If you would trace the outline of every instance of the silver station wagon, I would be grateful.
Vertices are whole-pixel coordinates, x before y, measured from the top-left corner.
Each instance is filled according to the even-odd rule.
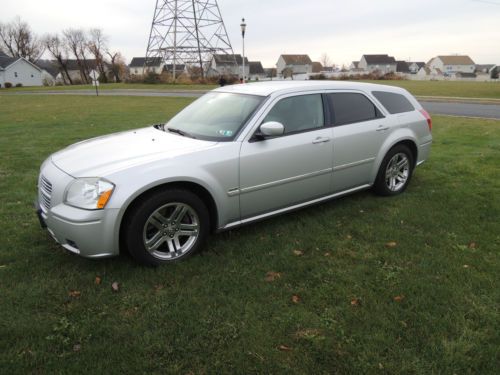
[[[157,265],[183,259],[201,248],[209,233],[224,230],[368,188],[387,196],[399,194],[408,186],[413,170],[428,158],[432,141],[430,116],[405,89],[388,86],[346,82],[299,82],[289,81],[228,86],[211,91],[194,102],[165,124],[105,136],[75,144],[50,156],[42,165],[38,183],[38,216],[55,240],[70,252],[89,258],[109,257],[127,249],[137,261],[147,265]]]

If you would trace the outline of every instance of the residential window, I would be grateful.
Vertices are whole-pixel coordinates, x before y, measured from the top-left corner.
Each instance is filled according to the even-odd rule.
[[[283,124],[285,128],[285,134],[289,134],[322,127],[324,126],[324,117],[322,97],[320,94],[314,94],[312,95],[304,95],[291,97],[280,100],[271,110],[264,119],[263,123],[273,121]]]
[[[16,72],[14,72],[14,76],[17,78],[18,77],[18,73]]]
[[[333,122],[335,126],[345,125],[353,123],[368,121],[378,118],[382,118],[383,116],[374,104],[364,95],[356,93],[336,93],[334,94],[329,94],[328,99],[333,117]]]

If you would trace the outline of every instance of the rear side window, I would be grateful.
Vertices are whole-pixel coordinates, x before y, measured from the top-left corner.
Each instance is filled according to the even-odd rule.
[[[366,96],[356,93],[335,93],[333,94],[328,94],[328,100],[332,111],[333,122],[336,126],[360,122],[367,121],[383,117],[379,110],[376,107]]]
[[[381,103],[387,110],[390,114],[395,114],[414,111],[415,109],[408,99],[403,95],[389,92],[375,91],[371,93],[381,102]]]

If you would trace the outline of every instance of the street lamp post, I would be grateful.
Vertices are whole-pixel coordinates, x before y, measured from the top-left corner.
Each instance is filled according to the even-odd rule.
[[[245,83],[245,41],[246,25],[245,20],[246,19],[242,18],[241,28],[243,45],[243,59],[242,57],[243,63],[243,73],[242,75],[243,79],[243,83]]]

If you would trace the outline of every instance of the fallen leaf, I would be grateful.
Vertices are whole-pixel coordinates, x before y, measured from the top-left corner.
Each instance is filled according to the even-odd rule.
[[[154,286],[155,291],[157,291],[157,292],[163,289],[164,287],[163,285],[159,284]]]
[[[396,296],[392,299],[396,302],[400,302],[406,297],[403,295],[399,295],[401,296]]]
[[[328,253],[327,251],[324,255],[325,257],[329,257],[330,255],[329,251]]]
[[[113,291],[116,292],[118,292],[120,288],[120,286],[118,282],[113,282],[111,286]]]
[[[317,329],[304,329],[296,332],[295,335],[296,338],[302,338],[309,339],[317,337],[322,335],[322,334],[321,330]]]
[[[68,294],[70,297],[77,298],[81,296],[81,292],[76,290],[70,290]]]
[[[101,277],[97,276],[95,278],[95,283],[96,285],[100,285],[102,281]]]
[[[469,249],[475,249],[477,248],[477,244],[474,242],[470,242],[468,245]]]
[[[292,348],[285,345],[281,345],[277,348],[281,351],[286,351],[288,352],[292,350]]]
[[[293,252],[295,256],[302,256],[304,254],[303,251],[299,250],[294,250]]]
[[[270,271],[266,273],[265,281],[270,282],[272,282],[276,280],[277,279],[281,278],[281,273],[277,272]]]
[[[81,349],[81,345],[79,344],[75,344],[73,347],[73,351],[75,352],[79,352]]]
[[[379,362],[378,366],[380,370],[381,368],[381,370],[385,368],[384,367],[381,362],[380,364]]]
[[[397,242],[392,241],[387,243],[384,245],[388,248],[395,248],[397,246]]]
[[[471,266],[468,265],[463,265],[463,268],[467,269]]]
[[[347,235],[346,239],[347,238],[349,240],[351,240],[353,237],[351,235]]]
[[[8,267],[5,265],[0,265],[0,269],[3,269]]]
[[[292,301],[293,303],[298,304],[299,303],[301,299],[300,296],[296,295],[292,295]]]
[[[361,300],[359,298],[355,298],[351,300],[351,306],[360,306],[361,304]]]

